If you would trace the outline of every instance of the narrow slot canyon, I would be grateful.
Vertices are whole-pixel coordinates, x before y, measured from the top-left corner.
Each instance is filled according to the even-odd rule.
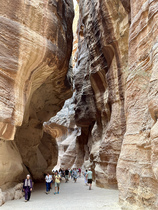
[[[104,193],[108,202],[107,192],[118,197],[118,202],[113,209],[134,210],[158,210],[158,166],[157,145],[158,135],[157,118],[158,84],[157,80],[158,44],[158,5],[157,1],[147,0],[33,0],[9,0],[8,2],[1,0],[0,15],[0,156],[0,206],[4,207],[8,200],[19,200],[22,196],[22,183],[28,173],[35,184],[44,182],[44,175],[53,170],[79,168],[84,170],[91,168],[95,185],[93,194],[97,193],[97,201],[102,203],[104,196],[98,192]],[[109,207],[102,204],[101,209],[112,209],[108,203]],[[63,191],[66,197],[66,188],[63,184]],[[109,202],[112,202],[113,198],[109,196]],[[80,179],[78,184],[83,185]]]

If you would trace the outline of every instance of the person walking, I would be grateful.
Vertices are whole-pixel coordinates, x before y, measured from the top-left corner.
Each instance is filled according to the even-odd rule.
[[[86,176],[88,181],[89,186],[89,190],[91,190],[92,184],[92,172],[90,167],[89,170],[90,171],[88,171]]]
[[[78,169],[79,173],[79,177],[81,177],[81,168]]]
[[[54,178],[55,180],[55,193],[53,194],[59,194],[60,183],[61,177],[58,173],[56,170]],[[57,190],[58,188],[58,192]]]
[[[46,187],[46,194],[50,193],[51,186],[52,180],[52,174],[51,176],[48,172],[46,176],[45,175]]]
[[[74,168],[73,173],[74,183],[76,183],[78,177],[78,173],[76,168]]]
[[[66,184],[69,180],[69,170],[67,168],[65,171],[65,182]]]
[[[24,181],[23,186],[23,190],[25,193],[25,202],[29,201],[31,196],[32,186],[32,179],[31,181],[30,176],[29,173]]]
[[[60,175],[62,181],[63,172],[61,168],[60,167],[59,172],[56,170],[58,175]]]
[[[73,177],[73,170],[71,168],[70,173],[71,180]]]
[[[87,183],[87,170],[83,173],[84,177],[85,185],[89,185]]]

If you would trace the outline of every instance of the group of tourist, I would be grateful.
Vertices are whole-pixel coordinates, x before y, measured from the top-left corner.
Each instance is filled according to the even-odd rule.
[[[77,179],[80,175],[79,174],[79,169],[75,168],[73,169],[71,169],[70,172],[71,179],[73,179],[76,184]]]
[[[70,177],[74,180],[75,184],[76,182],[78,177],[81,177],[81,169],[74,168],[74,169],[69,170],[67,169],[64,171],[60,169],[58,173],[57,169],[56,171],[52,171],[52,174],[47,173],[45,176],[46,188],[46,194],[49,194],[51,189],[52,189],[52,184],[54,181],[55,189],[54,195],[59,194],[60,183],[62,179],[62,177],[65,177],[65,181],[66,183],[68,182]],[[29,173],[24,181],[23,186],[23,192],[25,192],[25,202],[29,201],[30,199],[32,189],[33,185],[31,178],[30,180],[30,176]],[[89,190],[91,190],[92,184],[92,172],[90,168],[84,172],[83,173],[86,185],[89,185]]]
[[[54,173],[53,171],[53,175],[50,175],[48,172],[46,176],[45,175],[46,187],[46,194],[50,193],[50,189],[52,188],[52,182],[56,183],[55,184],[55,193],[53,194],[59,194],[59,189],[60,185],[61,177],[58,171],[56,170]]]

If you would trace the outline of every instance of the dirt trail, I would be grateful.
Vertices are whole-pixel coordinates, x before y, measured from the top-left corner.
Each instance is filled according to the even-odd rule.
[[[77,183],[75,183],[71,180],[67,183],[65,183],[63,179],[60,188],[60,193],[56,195],[54,195],[54,184],[52,189],[49,195],[45,194],[45,184],[41,184],[35,185],[33,192],[31,196],[31,200],[28,202],[24,202],[24,198],[23,198],[19,200],[15,200],[6,202],[0,209],[3,210],[62,210],[96,210],[100,209],[111,210],[119,210],[121,209],[118,204],[118,190],[114,190],[104,189],[96,187],[93,182],[92,190],[89,190],[87,186],[84,185],[84,181],[83,178],[78,178]]]

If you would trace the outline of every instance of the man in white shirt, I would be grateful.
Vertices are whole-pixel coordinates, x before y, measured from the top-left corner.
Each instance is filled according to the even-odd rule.
[[[46,194],[48,194],[50,192],[52,180],[52,174],[51,176],[48,172],[45,178],[46,184]]]

